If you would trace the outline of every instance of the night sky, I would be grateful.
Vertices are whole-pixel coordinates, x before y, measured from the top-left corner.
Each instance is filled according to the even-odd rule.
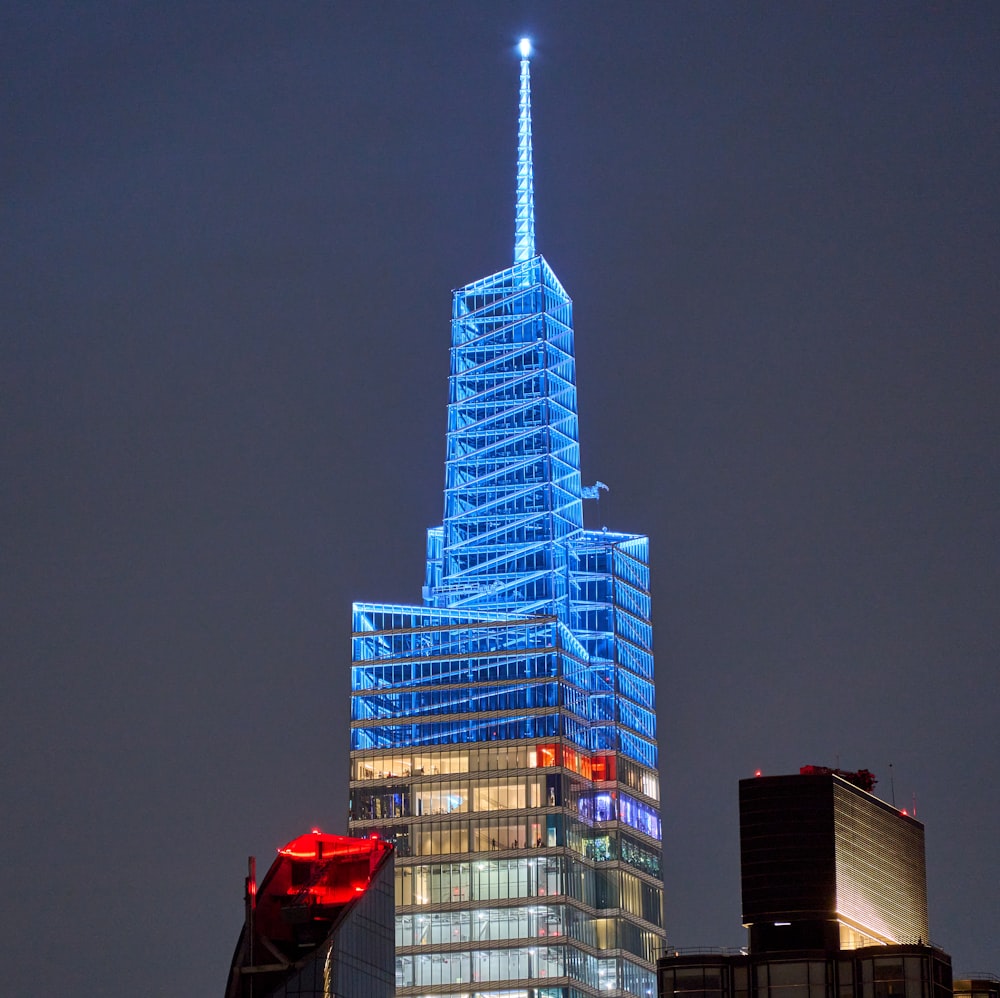
[[[588,523],[651,535],[669,941],[677,947],[741,945],[737,780],[811,763],[874,770],[880,794],[926,823],[931,935],[962,971],[1000,971],[1000,742],[997,707],[1000,589],[1000,278],[1000,4],[626,3],[610,4],[68,3],[8,1],[0,11],[3,152],[0,167],[0,460],[2,978],[8,995],[221,995],[240,924],[246,855],[267,868],[276,847],[312,826],[346,829],[350,601],[420,601],[425,527],[441,522],[451,289],[512,263],[518,37],[531,34],[538,246],[574,298],[584,480],[611,486]]]

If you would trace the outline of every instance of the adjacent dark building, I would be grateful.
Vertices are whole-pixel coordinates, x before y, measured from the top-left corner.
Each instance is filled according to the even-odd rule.
[[[658,998],[952,998],[951,957],[928,943],[923,826],[913,818],[873,796],[874,776],[865,770],[852,774],[820,767],[805,767],[796,775],[752,778],[739,783],[743,921],[748,930],[749,948],[737,953],[671,954],[658,961]]]
[[[875,781],[869,772],[847,773],[815,767],[804,767],[798,775],[746,778],[739,785],[743,924],[748,928],[750,952],[797,949],[852,949],[875,945],[927,942],[928,934],[923,824],[870,793]]]
[[[394,945],[393,848],[378,838],[361,839],[327,835],[314,831],[298,837],[278,851],[278,855],[257,889],[252,858],[246,884],[246,919],[236,947],[226,989],[226,998],[331,998],[394,998]]]

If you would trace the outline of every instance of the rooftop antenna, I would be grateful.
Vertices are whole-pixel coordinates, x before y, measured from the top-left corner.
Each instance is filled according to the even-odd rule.
[[[535,255],[535,232],[533,184],[529,58],[532,52],[531,39],[521,38],[518,47],[520,57],[520,89],[518,135],[517,178],[514,257],[515,264],[532,259]]]
[[[245,914],[246,936],[248,943],[245,966],[249,967],[254,966],[255,961],[254,946],[255,921],[257,893],[256,866],[255,856],[248,856],[248,874],[245,880]],[[250,993],[252,996],[252,977],[250,977],[251,987]]]
[[[889,765],[890,777],[891,803],[895,807],[896,805],[894,790],[894,784],[893,765],[890,761]]]

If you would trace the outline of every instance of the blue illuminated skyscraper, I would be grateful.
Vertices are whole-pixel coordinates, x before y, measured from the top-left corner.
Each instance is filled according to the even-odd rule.
[[[535,250],[528,44],[522,42],[514,265],[453,293],[451,365],[443,524],[428,531],[423,606],[355,604],[353,612],[350,829],[355,836],[377,831],[396,844],[397,994],[502,998],[567,998],[625,993],[647,998],[655,995],[655,960],[663,946],[661,847],[647,537],[584,529],[582,503],[597,491],[581,485],[571,301],[546,261]]]

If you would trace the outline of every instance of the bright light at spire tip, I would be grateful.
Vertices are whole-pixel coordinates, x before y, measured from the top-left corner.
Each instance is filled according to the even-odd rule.
[[[532,47],[531,40],[528,38],[522,38],[519,43],[519,51],[522,58],[527,58],[531,55]]]

